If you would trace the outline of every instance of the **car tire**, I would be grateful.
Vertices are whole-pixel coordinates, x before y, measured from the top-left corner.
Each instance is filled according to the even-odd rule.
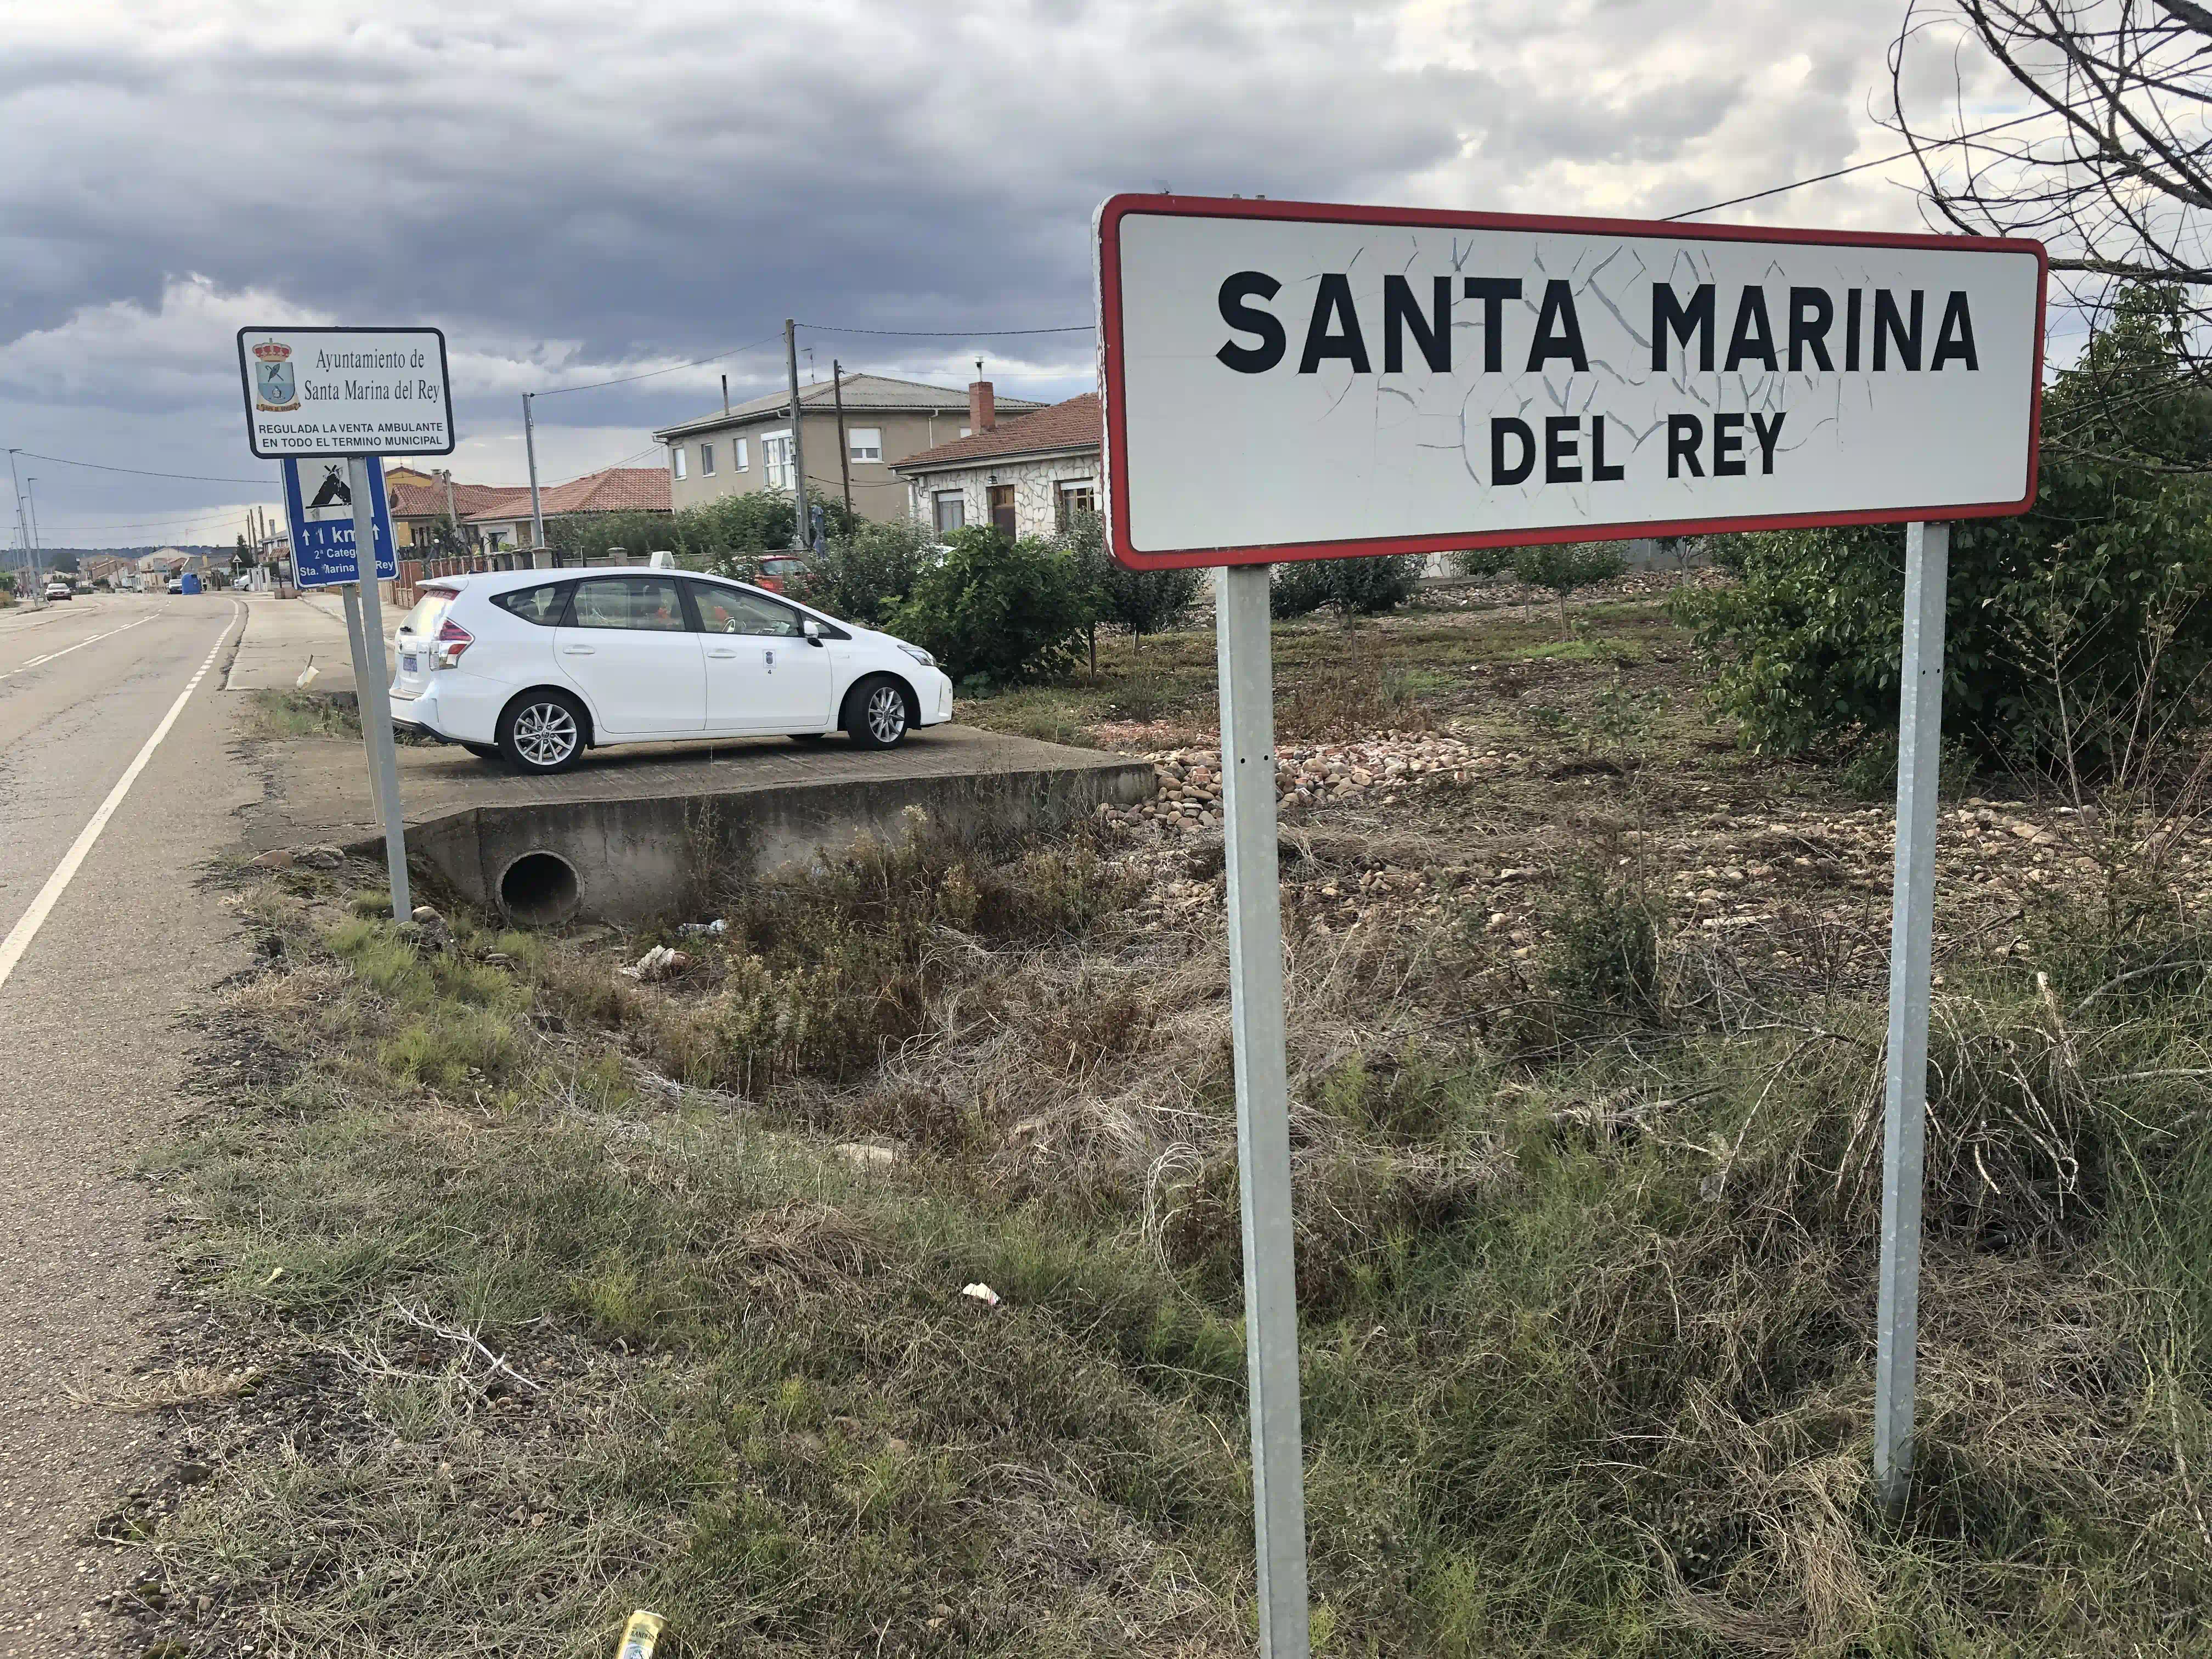
[[[904,740],[914,714],[907,690],[890,675],[874,675],[860,681],[847,696],[842,725],[855,748],[881,750],[895,747]]]
[[[588,744],[588,718],[581,704],[566,691],[540,688],[519,696],[507,705],[498,723],[498,751],[513,769],[529,775],[548,775],[568,770],[577,763]]]
[[[503,758],[503,752],[499,745],[463,741],[459,745],[473,757],[488,761],[495,761]]]

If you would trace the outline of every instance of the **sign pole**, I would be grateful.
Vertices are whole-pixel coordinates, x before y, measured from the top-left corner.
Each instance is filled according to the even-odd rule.
[[[1227,915],[1239,1164],[1261,1651],[1265,1659],[1307,1659],[1310,1649],[1299,1393],[1300,1387],[1278,854],[1268,567],[1248,564],[1219,570],[1217,609]]]
[[[412,910],[388,691],[388,674],[381,623],[374,526],[374,493],[368,459],[356,455],[348,460],[363,652],[366,659],[357,665],[357,702],[369,753],[380,814],[383,823],[394,920],[404,923],[411,919]]]
[[[1874,1471],[1879,1498],[1893,1514],[1902,1510],[1909,1495],[1911,1473],[1934,894],[1949,531],[1948,524],[1914,522],[1907,526],[1885,1121],[1882,1207],[1880,1248]]]

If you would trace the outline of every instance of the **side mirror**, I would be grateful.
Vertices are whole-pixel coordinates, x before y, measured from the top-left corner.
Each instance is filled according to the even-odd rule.
[[[805,617],[802,623],[802,633],[810,644],[817,647],[823,645],[819,622],[811,617]]]

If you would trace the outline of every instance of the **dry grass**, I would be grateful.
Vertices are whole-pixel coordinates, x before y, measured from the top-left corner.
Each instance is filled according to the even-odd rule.
[[[172,1609],[216,1597],[191,1638],[319,1653],[598,1653],[631,1605],[670,1611],[673,1654],[1243,1654],[1251,1646],[1234,1119],[1216,852],[1080,836],[1036,844],[867,847],[815,878],[732,896],[729,932],[678,981],[640,987],[613,974],[661,933],[580,945],[456,925],[456,952],[428,958],[331,901],[258,890],[271,967],[222,1011],[220,1112],[171,1162],[198,1213],[192,1279],[266,1374],[251,1410],[194,1407],[221,1472],[155,1532]],[[1515,684],[1584,714],[1524,720],[1527,770],[1381,808],[1331,809],[1286,834],[1286,950],[1313,1577],[1325,1652],[1439,1656],[2183,1656],[2211,1645],[2212,1140],[2205,1110],[2212,960],[2186,903],[2095,902],[2053,883],[1989,938],[1948,911],[1931,1096],[1918,1485],[1906,1516],[1886,1518],[1868,1486],[1882,997],[1859,955],[1777,917],[1768,950],[1668,910],[1663,822],[1729,820],[1733,859],[1810,859],[1799,880],[1832,892],[1857,849],[1771,827],[1796,776],[1741,771],[1671,714],[1640,737],[1596,730],[1613,669],[1545,658],[1510,664]],[[1599,738],[1657,759],[1607,774],[1550,775]]]

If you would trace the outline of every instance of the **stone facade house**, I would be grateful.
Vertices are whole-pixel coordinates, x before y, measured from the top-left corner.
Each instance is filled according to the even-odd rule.
[[[849,483],[852,505],[860,516],[882,522],[896,522],[908,512],[907,491],[893,470],[902,460],[971,430],[970,399],[957,389],[856,373],[799,387],[802,424],[799,432],[811,499],[841,498]],[[653,436],[665,448],[672,505],[678,509],[764,489],[790,490],[793,484],[791,398],[781,391],[655,431]],[[1011,406],[1025,412],[1041,406],[1024,400]],[[841,402],[843,457],[840,453]]]
[[[1000,423],[988,381],[970,388],[973,405],[970,434],[914,454],[894,468],[908,486],[908,512],[942,535],[969,524],[993,524],[1014,537],[1051,535],[1063,526],[1070,512],[1101,510],[1103,413],[1098,394],[1090,392]]]

